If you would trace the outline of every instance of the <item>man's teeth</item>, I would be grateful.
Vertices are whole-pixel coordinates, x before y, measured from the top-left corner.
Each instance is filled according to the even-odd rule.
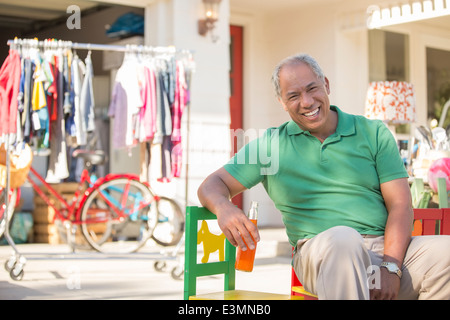
[[[316,115],[318,113],[319,109],[315,109],[315,110],[308,113],[303,114],[308,117]]]

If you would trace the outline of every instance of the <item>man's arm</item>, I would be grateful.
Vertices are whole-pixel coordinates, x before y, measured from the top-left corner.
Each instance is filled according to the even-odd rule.
[[[252,250],[255,246],[253,239],[257,242],[259,241],[259,234],[257,229],[253,223],[247,218],[243,211],[235,206],[230,200],[233,197],[246,189],[244,186],[223,168],[220,169],[208,176],[198,189],[198,196],[201,204],[217,216],[219,226],[232,245],[237,246],[246,251],[246,243]]]
[[[401,269],[407,248],[410,242],[411,236],[413,217],[413,213],[410,189],[407,178],[393,180],[393,181],[381,184],[381,190],[386,206],[388,212],[388,216],[385,230],[384,251],[383,261],[390,262],[395,262]],[[400,280],[398,276],[387,272],[386,268],[381,268],[381,290],[373,290],[371,293],[373,299],[393,299],[397,298],[400,285]]]

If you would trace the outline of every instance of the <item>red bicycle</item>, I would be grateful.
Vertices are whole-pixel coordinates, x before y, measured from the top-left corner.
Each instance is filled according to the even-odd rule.
[[[78,186],[71,201],[66,201],[32,166],[26,178],[37,193],[55,211],[55,223],[70,246],[75,249],[83,249],[92,248],[100,252],[110,254],[135,252],[145,244],[151,236],[159,244],[167,246],[179,243],[184,231],[184,217],[179,206],[174,200],[164,197],[157,196],[152,190],[149,184],[140,181],[138,176],[133,174],[108,174],[104,177],[98,178],[91,174],[92,166],[104,163],[106,155],[101,151],[76,150],[72,156],[84,159],[85,165]],[[11,189],[9,195],[9,203],[8,210],[12,215],[13,205],[17,202],[19,189]],[[57,207],[32,177],[38,180],[44,188],[60,202]],[[0,214],[4,213],[5,209],[4,200],[4,189],[2,189],[3,196],[0,200]],[[6,268],[13,271],[15,262],[7,262]],[[79,229],[84,237],[76,237]],[[10,275],[14,278],[18,275]]]

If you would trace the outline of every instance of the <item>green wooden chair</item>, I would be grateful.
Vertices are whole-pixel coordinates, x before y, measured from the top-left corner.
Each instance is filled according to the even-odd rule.
[[[235,270],[235,266],[236,248],[230,244],[228,240],[223,237],[225,244],[223,261],[204,263],[197,263],[198,241],[198,221],[217,220],[216,216],[205,208],[199,207],[189,206],[186,211],[185,248],[185,263],[184,286],[184,300],[191,300],[303,300],[304,297],[253,291],[235,290],[236,277]],[[224,274],[224,282],[223,291],[221,291],[200,295],[196,295],[197,289],[197,277],[216,275],[218,274]]]
[[[432,189],[426,189],[422,178],[415,178],[411,185],[411,191],[413,206],[415,208],[428,208],[429,202],[432,196]],[[437,178],[437,192],[438,198],[439,208],[449,208],[447,188],[446,187],[446,180],[443,178]]]
[[[438,178],[437,180],[438,198],[439,204],[439,208],[449,208],[448,195],[447,189],[446,180],[445,178]]]

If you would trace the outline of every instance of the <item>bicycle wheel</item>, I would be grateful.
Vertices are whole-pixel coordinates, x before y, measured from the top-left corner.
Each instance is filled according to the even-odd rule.
[[[0,237],[2,237],[6,229],[5,212],[6,212],[5,193],[5,189],[1,189],[0,194]],[[8,218],[8,227],[9,229],[11,223],[16,203],[17,197],[17,189],[10,189],[10,191],[8,195],[8,210],[7,214]]]
[[[105,253],[128,253],[135,252],[144,245],[153,232],[157,221],[157,215],[151,211],[151,204],[154,199],[153,193],[146,185],[136,180],[129,178],[115,178],[101,184],[94,189],[87,198],[82,208],[80,217],[81,223],[81,230],[88,243],[97,251]]]
[[[185,220],[184,216],[180,208],[177,203],[173,200],[165,197],[160,197],[156,202],[156,207],[154,204],[151,209],[152,210],[157,211],[158,218],[158,222],[153,233],[152,238],[155,242],[161,245],[165,246],[169,246],[177,244],[183,236]]]

